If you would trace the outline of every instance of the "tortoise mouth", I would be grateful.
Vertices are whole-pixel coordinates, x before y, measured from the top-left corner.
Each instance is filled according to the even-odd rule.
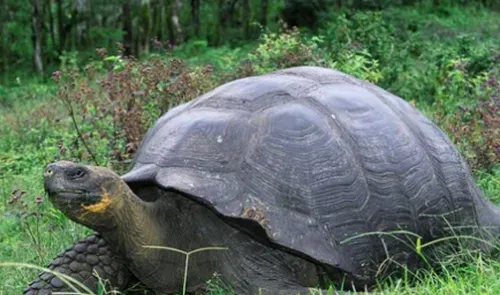
[[[73,195],[74,196],[78,196],[86,193],[85,192],[84,190],[70,190],[64,189],[62,190],[56,190],[48,193],[51,194],[65,196],[69,196]]]
[[[103,214],[107,208],[108,203],[101,204],[106,199],[101,195],[83,190],[56,190],[49,193],[49,200],[56,208],[73,221],[98,231],[103,230],[109,230],[115,226],[110,214]]]
[[[76,205],[80,206],[81,205],[86,206],[95,204],[99,202],[102,196],[96,195],[91,194],[86,191],[82,190],[57,190],[55,191],[48,192],[49,198],[54,204],[61,205]]]

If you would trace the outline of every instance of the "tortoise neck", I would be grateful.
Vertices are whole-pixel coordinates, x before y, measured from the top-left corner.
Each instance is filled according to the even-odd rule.
[[[122,196],[122,200],[115,210],[115,227],[102,235],[108,240],[108,243],[113,244],[123,253],[132,254],[146,251],[145,245],[156,245],[161,243],[158,236],[159,225],[158,222],[158,210],[155,203],[150,203],[144,201],[134,194],[132,190],[127,186],[123,185],[127,187],[123,190]]]

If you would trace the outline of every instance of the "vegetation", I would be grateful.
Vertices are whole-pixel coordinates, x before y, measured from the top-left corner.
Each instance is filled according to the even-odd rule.
[[[90,231],[70,221],[45,200],[42,184],[42,169],[49,162],[62,159],[108,166],[122,172],[126,170],[145,132],[159,116],[173,106],[192,99],[222,83],[243,77],[297,65],[318,65],[337,69],[377,84],[409,101],[440,125],[457,145],[473,169],[477,182],[487,197],[500,204],[500,39],[495,37],[500,29],[500,14],[495,1],[462,1],[459,5],[444,1],[379,1],[371,0],[259,1],[255,0],[183,1],[91,1],[51,1],[33,1],[29,3],[8,0],[0,13],[0,69],[0,261],[21,262],[45,265],[59,252]],[[496,256],[485,256],[464,250],[445,255],[437,272],[426,270],[380,281],[376,289],[387,294],[497,294],[500,287],[500,263]],[[18,294],[38,271],[10,266],[0,268],[0,294]],[[227,294],[215,283],[211,282],[212,294]]]

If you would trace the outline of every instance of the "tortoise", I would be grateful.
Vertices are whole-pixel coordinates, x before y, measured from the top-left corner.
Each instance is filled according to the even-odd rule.
[[[121,176],[105,168],[61,161],[50,164],[44,170],[45,188],[52,203],[72,220],[93,229],[94,233],[68,248],[50,263],[49,268],[79,280],[94,291],[97,287],[96,272],[118,290],[123,290],[134,282],[140,282],[152,292],[166,294],[180,291],[183,285],[185,257],[177,252],[146,246],[164,246],[189,251],[203,247],[220,246],[227,249],[190,255],[187,284],[188,292],[203,290],[214,275],[237,294],[309,294],[310,288],[327,288],[329,283],[357,288],[370,288],[379,277],[397,271],[399,265],[413,269],[422,267],[421,249],[415,246],[454,234],[454,227],[489,240],[498,236],[499,209],[486,199],[475,183],[468,165],[443,131],[406,101],[374,85],[333,69],[303,66],[280,70],[263,75],[243,78],[220,86],[190,102],[175,107],[159,118],[145,136],[135,156],[131,169]],[[46,294],[67,289],[60,279],[49,273],[42,273],[25,290],[24,294]]]

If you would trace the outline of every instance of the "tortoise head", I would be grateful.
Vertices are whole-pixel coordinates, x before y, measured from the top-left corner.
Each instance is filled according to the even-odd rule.
[[[44,172],[44,185],[50,200],[54,205],[71,219],[77,222],[96,230],[112,229],[116,223],[115,216],[121,206],[126,200],[123,195],[130,192],[127,185],[121,180],[117,174],[108,169],[101,167],[82,165],[66,161],[61,161],[47,165]]]

